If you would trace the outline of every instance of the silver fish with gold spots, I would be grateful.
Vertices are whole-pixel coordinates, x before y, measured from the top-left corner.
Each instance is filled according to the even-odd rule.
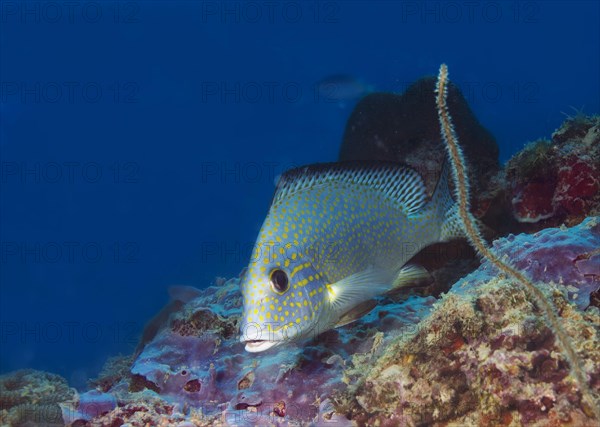
[[[361,317],[373,308],[374,298],[429,276],[426,270],[419,266],[407,263],[419,250],[435,242],[451,240],[463,235],[455,204],[448,189],[448,170],[445,166],[433,195],[428,198],[422,177],[413,169],[394,163],[357,163],[350,162],[311,165],[287,171],[280,179],[268,214],[258,236],[249,265],[242,279],[243,310],[240,339],[248,352],[260,352],[285,343],[313,337],[327,330],[347,324]]]

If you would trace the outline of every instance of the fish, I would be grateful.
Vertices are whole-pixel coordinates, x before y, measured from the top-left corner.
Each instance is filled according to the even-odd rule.
[[[328,76],[315,83],[315,94],[316,100],[325,103],[336,103],[341,107],[345,107],[346,103],[354,101],[367,95],[375,90],[374,86],[367,83],[353,76],[346,74],[338,74]]]
[[[280,179],[269,210],[255,243],[249,264],[240,283],[243,306],[240,328],[240,340],[248,352],[261,352],[280,345],[313,337],[328,330],[351,323],[369,312],[376,304],[376,298],[389,292],[409,286],[430,275],[423,267],[408,262],[414,254],[432,243],[464,237],[456,206],[448,186],[449,167],[445,163],[432,196],[428,198],[423,177],[409,167],[394,162],[335,162],[309,165],[286,171]]]

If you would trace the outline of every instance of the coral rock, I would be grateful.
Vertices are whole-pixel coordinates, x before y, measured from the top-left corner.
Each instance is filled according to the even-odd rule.
[[[61,408],[58,404],[74,401],[77,392],[68,386],[67,381],[61,376],[41,371],[31,370],[22,370],[0,376],[0,425],[14,426],[27,425],[43,425],[54,426],[64,425]]]
[[[570,380],[568,364],[557,347],[554,332],[550,330],[520,284],[499,277],[491,265],[485,262],[479,269],[453,286],[452,291],[437,304],[430,317],[423,322],[414,336],[401,338],[390,345],[368,370],[358,377],[356,390],[349,390],[336,398],[344,404],[344,411],[366,425],[385,425],[389,420],[409,426],[426,425],[568,425],[593,426],[597,424],[578,391]],[[576,342],[594,393],[600,392],[600,313],[595,306],[583,312],[569,301],[577,300],[581,308],[588,305],[573,296],[575,292],[589,296],[590,289],[597,289],[600,284],[596,277],[586,281],[585,274],[573,267],[577,253],[599,247],[600,232],[597,218],[589,218],[573,229],[551,229],[532,235],[511,236],[495,244],[497,251],[532,278],[554,302],[567,333]],[[560,285],[544,284],[538,281],[571,283],[579,287],[576,291]],[[596,259],[595,272],[599,272]]]
[[[348,121],[339,155],[339,161],[356,160],[372,160],[397,161],[410,165],[423,175],[429,191],[432,193],[446,155],[439,131],[439,123],[433,96],[436,82],[434,78],[423,78],[410,85],[402,95],[387,93],[376,93],[368,95],[359,102]],[[450,84],[448,91],[448,103],[453,114],[455,128],[463,146],[472,174],[470,179],[476,194],[486,187],[489,180],[500,168],[498,157],[499,149],[492,135],[480,124],[457,86]]]
[[[527,229],[533,231],[565,222],[570,225],[576,224],[587,216],[596,215],[600,212],[600,117],[578,117],[565,121],[559,130],[554,133],[551,141],[539,141],[529,145],[510,159],[506,166],[506,191],[512,203],[512,214],[521,223],[539,223],[539,226]]]

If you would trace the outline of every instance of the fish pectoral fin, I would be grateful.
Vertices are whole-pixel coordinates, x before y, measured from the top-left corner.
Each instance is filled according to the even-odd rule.
[[[420,281],[428,280],[428,281],[432,279],[431,274],[424,268],[420,266],[412,264],[410,264],[402,267],[398,273],[394,281],[390,290],[395,290],[413,285]]]
[[[377,305],[377,301],[373,300],[369,300],[361,303],[351,309],[340,317],[338,321],[334,326],[334,328],[340,327],[348,324],[355,321],[362,317],[368,313]]]
[[[394,277],[389,271],[382,269],[371,267],[359,272],[344,278],[337,282],[328,286],[328,292],[330,307],[335,318],[339,319],[347,313],[364,302],[389,291]]]

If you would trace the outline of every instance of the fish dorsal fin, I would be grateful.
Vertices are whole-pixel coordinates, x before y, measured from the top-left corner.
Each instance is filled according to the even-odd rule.
[[[292,169],[284,173],[279,180],[273,200],[273,204],[280,202],[300,191],[337,182],[367,187],[380,191],[393,202],[398,203],[400,208],[408,215],[415,214],[423,208],[427,200],[426,189],[422,178],[416,171],[410,168],[396,163],[386,162],[341,162],[337,163],[322,163],[309,165]]]

